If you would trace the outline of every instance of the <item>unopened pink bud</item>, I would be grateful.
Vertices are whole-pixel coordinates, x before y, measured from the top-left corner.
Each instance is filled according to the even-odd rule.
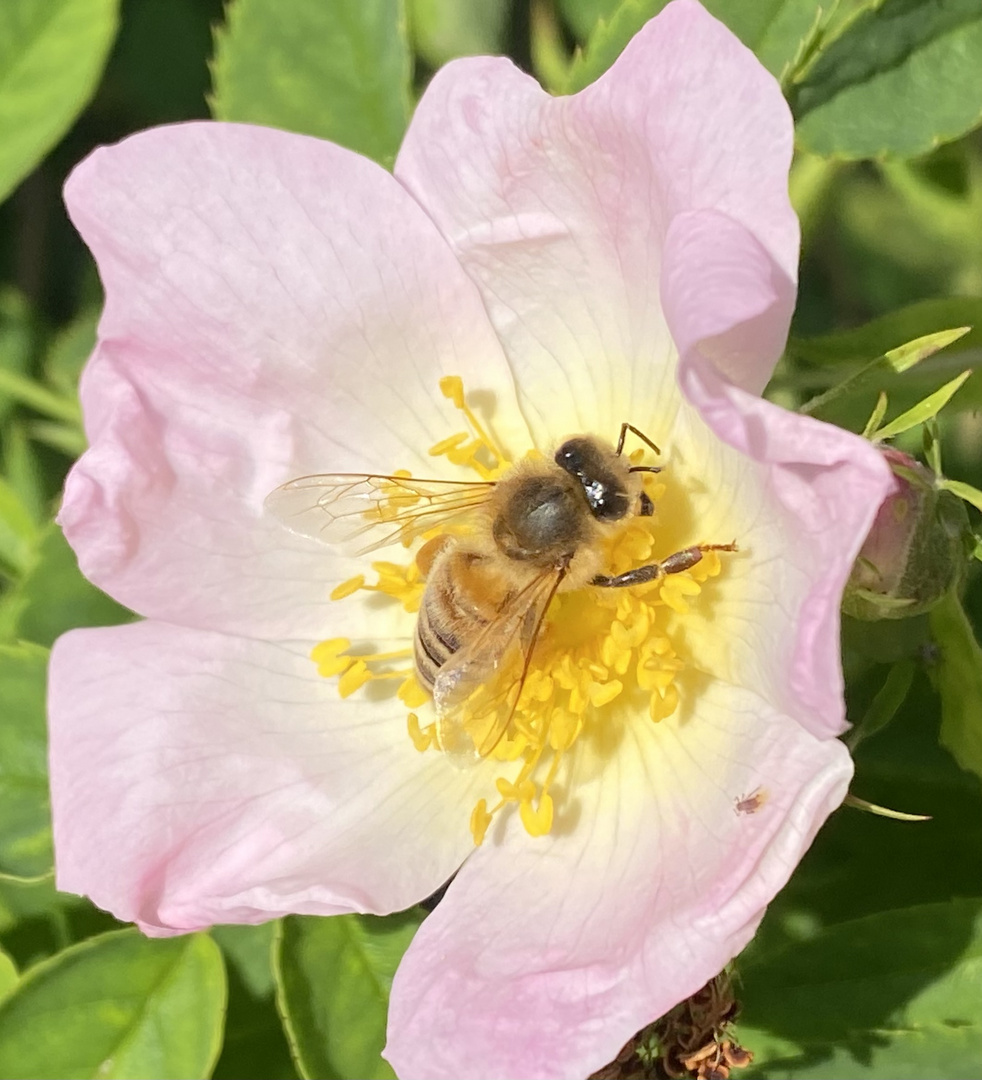
[[[968,523],[963,503],[949,492],[937,488],[933,472],[902,451],[887,446],[881,450],[895,474],[895,490],[883,502],[853,568],[843,599],[843,612],[857,618],[871,620],[908,617],[922,613],[934,605],[958,580],[967,562],[965,540]]]

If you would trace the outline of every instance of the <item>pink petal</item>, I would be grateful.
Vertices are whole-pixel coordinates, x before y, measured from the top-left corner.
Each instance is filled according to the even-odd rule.
[[[702,659],[716,676],[756,691],[778,710],[795,717],[819,738],[837,735],[846,729],[839,641],[840,606],[843,587],[878,507],[892,486],[891,473],[877,450],[864,440],[841,429],[779,408],[728,383],[712,366],[694,352],[682,359],[680,385],[701,419],[690,418],[690,428],[705,423],[724,443],[707,452],[705,434],[696,441],[698,461],[688,463],[713,495],[713,513],[700,520],[701,530],[713,538],[737,539],[742,553],[728,562],[720,600],[707,613],[684,617],[685,631],[692,655]]]
[[[385,472],[408,466],[419,476],[441,471],[426,448],[462,427],[459,416],[437,389],[442,374],[459,374],[490,396],[500,437],[524,449],[529,441],[515,404],[511,376],[476,291],[427,217],[391,176],[369,161],[328,143],[267,129],[221,124],[195,124],[152,130],[94,154],[76,169],[65,188],[72,219],[95,254],[107,295],[98,349],[83,379],[82,396],[91,448],[69,478],[61,520],[85,575],[140,614],[254,636],[311,637],[322,633],[326,587],[355,572],[316,545],[287,539],[282,529],[262,517],[262,501],[272,487],[304,473],[346,470]]]
[[[662,251],[673,218],[692,210],[714,210],[752,235],[782,281],[775,320],[787,324],[793,301],[799,230],[786,193],[793,124],[777,84],[743,45],[695,2],[677,0],[645,26],[602,80],[573,98],[552,99],[506,60],[472,59],[453,62],[436,75],[418,107],[396,165],[396,175],[428,211],[479,286],[493,322],[515,369],[523,408],[541,445],[556,437],[554,416],[579,430],[613,432],[622,420],[651,415],[656,438],[674,410],[674,348],[658,301]],[[741,374],[741,384],[758,391],[780,352],[780,343],[771,332]]]
[[[598,778],[575,786],[575,823],[541,840],[530,840],[513,821],[502,846],[485,845],[465,865],[406,953],[393,985],[386,1055],[399,1075],[426,1080],[580,1078],[609,1063],[629,1037],[714,976],[750,940],[768,902],[785,883],[823,821],[843,797],[852,771],[848,752],[837,740],[818,740],[748,692],[716,682],[692,688],[692,714],[654,726],[640,719],[627,731],[615,759],[606,763]],[[755,813],[739,813],[735,805],[756,791],[763,798]]]
[[[136,920],[147,933],[193,930],[219,922],[258,922],[288,913],[389,912],[417,903],[445,881],[472,848],[467,809],[485,792],[479,771],[461,774],[437,754],[418,754],[409,739],[403,705],[369,700],[366,691],[342,702],[333,684],[317,676],[303,649],[145,622],[122,627],[75,631],[58,639],[51,658],[49,707],[50,760],[58,888],[84,894],[123,920]]]
[[[681,355],[679,377],[683,392],[695,408],[682,407],[669,442],[668,475],[691,493],[690,532],[677,538],[678,544],[738,541],[741,554],[726,558],[725,575],[707,591],[715,598],[684,618],[684,631],[694,658],[714,676],[754,690],[779,711],[796,717],[818,736],[838,735],[846,727],[839,648],[839,612],[842,590],[877,509],[891,488],[892,477],[879,452],[854,434],[774,406],[741,388],[741,376],[753,367],[758,351],[779,352],[787,330],[789,282],[755,237],[734,221],[713,210],[680,214],[670,223],[660,287],[665,316]]]
[[[671,220],[665,242],[663,269],[660,285],[663,308],[679,353],[683,355],[696,344],[732,383],[758,395],[763,389],[784,346],[795,301],[795,283],[775,262],[758,238],[736,220],[714,209],[680,213]]]

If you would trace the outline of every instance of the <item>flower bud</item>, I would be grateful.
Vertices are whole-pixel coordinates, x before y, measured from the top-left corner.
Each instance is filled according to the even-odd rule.
[[[881,505],[871,529],[855,563],[844,593],[842,608],[847,615],[866,620],[903,618],[920,614],[932,607],[959,579],[967,563],[966,538],[969,522],[962,500],[935,485],[935,474],[910,456],[893,448],[883,448],[883,453],[895,474],[895,490]]]

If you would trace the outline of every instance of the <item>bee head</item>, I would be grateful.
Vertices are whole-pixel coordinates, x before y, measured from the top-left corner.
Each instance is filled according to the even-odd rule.
[[[623,519],[631,511],[632,501],[626,484],[627,474],[620,476],[614,465],[620,462],[595,439],[584,436],[567,439],[556,452],[554,459],[557,465],[577,480],[581,487],[592,514],[598,521],[611,522]]]

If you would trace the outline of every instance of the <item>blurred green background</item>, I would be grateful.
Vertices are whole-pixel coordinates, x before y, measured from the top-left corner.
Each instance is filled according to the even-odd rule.
[[[58,47],[92,52],[91,77],[80,74],[50,148],[0,205],[0,945],[0,997],[0,1076],[95,1075],[103,1053],[142,1023],[137,1011],[120,1020],[96,1050],[67,1039],[42,995],[67,978],[65,962],[50,961],[32,985],[17,978],[47,958],[65,955],[101,973],[111,995],[131,969],[180,971],[198,988],[168,1005],[173,1045],[154,1060],[118,1058],[106,1075],[259,1077],[391,1075],[380,1058],[387,982],[420,911],[392,923],[291,919],[276,927],[221,929],[191,945],[104,937],[80,954],[77,944],[118,926],[110,917],[53,890],[44,757],[43,684],[47,646],[69,627],[117,622],[130,616],[83,580],[52,518],[66,471],[85,446],[74,389],[93,340],[102,295],[94,265],[66,217],[59,193],[68,171],[93,148],[149,126],[211,116],[262,121],[335,138],[390,163],[414,99],[438,65],[465,52],[506,53],[554,90],[574,87],[602,70],[609,44],[661,5],[640,0],[456,0],[288,1],[238,0],[227,21],[221,0],[123,0],[118,8],[109,0],[5,0],[0,13],[0,104],[8,92],[25,32],[44,44],[44,29],[72,7],[79,26]],[[982,731],[982,658],[962,631],[965,661],[945,667],[956,646],[927,616],[885,624],[845,625],[849,717],[860,721],[899,662],[913,675],[892,723],[858,749],[855,794],[888,807],[932,815],[928,823],[902,823],[843,808],[828,824],[741,963],[742,1041],[758,1054],[751,1077],[978,1077],[982,1068],[982,788],[982,751],[973,768],[961,768],[939,742],[942,704]],[[925,153],[828,152],[809,127],[792,172],[792,194],[804,226],[800,294],[789,346],[769,393],[793,408],[891,348],[929,332],[968,324],[979,328],[903,375],[884,375],[819,414],[860,432],[882,388],[888,392],[892,417],[982,359],[982,140],[976,128]],[[765,58],[778,50],[777,22],[794,23],[795,45],[774,62],[805,130],[815,117],[806,94],[821,84],[824,42],[809,30],[821,11],[811,0],[719,1],[710,6]],[[982,379],[971,377],[938,420],[946,475],[982,489]],[[854,1],[830,6],[836,19],[881,9],[878,18],[948,20],[946,35],[974,27],[980,7],[949,0]],[[966,578],[965,608],[977,632],[982,623],[982,579],[977,562]],[[364,997],[363,1029],[341,1032],[336,1017]],[[960,47],[977,74],[982,69],[977,35]],[[899,443],[916,454],[921,432],[913,430]],[[772,20],[766,35],[754,21],[765,8]],[[147,988],[144,1012],[164,1006]],[[343,54],[345,70],[324,59]],[[819,57],[810,69],[806,45]]]

